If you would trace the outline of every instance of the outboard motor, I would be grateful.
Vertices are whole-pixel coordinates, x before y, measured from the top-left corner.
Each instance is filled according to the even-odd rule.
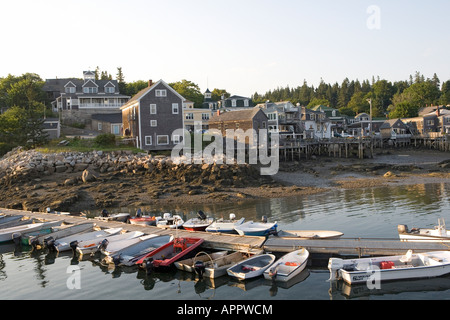
[[[136,217],[142,217],[142,210],[139,208],[136,213]]]
[[[14,243],[16,246],[20,245],[21,241],[21,233],[17,232],[18,233],[13,233],[12,235],[12,239]]]
[[[44,244],[49,250],[50,251],[54,252],[55,250],[56,252],[55,239],[53,237],[49,237],[44,239]]]
[[[107,247],[109,243],[108,239],[104,239],[100,244],[98,247],[99,250],[105,250]]]
[[[339,258],[330,258],[328,264],[328,268],[330,272],[330,279],[327,281],[333,281],[339,278],[339,270],[343,268],[344,266],[343,260]]]
[[[76,250],[78,246],[78,241],[75,240],[75,241],[70,242],[69,247],[70,245],[70,247],[73,251],[74,255],[76,252]]]
[[[121,261],[122,257],[121,259],[121,254],[114,256],[113,259],[112,259],[115,266],[118,266]]]
[[[267,216],[264,215],[264,217],[263,215],[261,220],[263,223],[267,223],[268,219],[267,221]]]
[[[201,220],[205,220],[207,218],[205,214],[202,210],[199,210],[197,214],[198,216]]]
[[[236,217],[234,213],[230,213],[229,217],[231,221],[232,220],[235,220]]]
[[[40,245],[39,241],[35,236],[31,242],[30,240],[30,245],[31,245],[33,249],[37,250],[41,249],[41,243]]]
[[[399,233],[409,233],[409,231],[407,225],[401,224],[397,227]]]
[[[103,209],[101,213],[101,216],[104,217],[108,217],[109,215],[108,211],[105,209]]]
[[[154,268],[153,263],[153,258],[150,257],[149,259],[145,260],[143,264],[142,263],[142,267],[146,270],[146,274],[148,275],[152,273]]]
[[[195,261],[193,266],[196,273],[198,274],[200,278],[203,278],[203,275],[205,270],[205,266],[203,262],[204,261]]]

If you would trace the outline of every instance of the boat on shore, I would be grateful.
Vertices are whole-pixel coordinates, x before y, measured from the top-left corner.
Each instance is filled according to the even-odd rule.
[[[230,233],[237,233],[235,229],[235,228],[245,222],[245,218],[240,218],[242,219],[236,220],[235,214],[231,213],[228,220],[225,220],[222,218],[215,220],[204,230],[208,232]]]
[[[147,254],[142,256],[136,263],[139,266],[147,270],[148,272],[155,268],[167,268],[173,265],[173,263],[177,261],[191,253],[194,253],[194,250],[198,248],[205,240],[201,238],[179,237],[174,239],[170,242]]]
[[[234,277],[240,280],[245,280],[257,277],[263,275],[264,271],[272,265],[276,259],[275,255],[271,254],[259,254],[261,255],[256,255],[244,260],[239,262],[232,266],[227,269],[228,276]]]
[[[270,280],[286,282],[290,280],[304,270],[308,260],[309,252],[304,248],[297,250],[293,251],[284,255],[265,271],[264,272],[264,278]]]
[[[435,242],[437,241],[450,242],[450,231],[446,229],[445,223],[444,219],[438,219],[438,225],[433,228],[412,228],[410,231],[406,225],[398,225],[397,229],[398,231],[399,237],[401,241],[412,241],[416,242],[420,241]]]
[[[277,223],[276,221],[272,223],[267,222],[267,219],[264,215],[261,222],[257,222],[251,221],[245,222],[235,227],[235,229],[239,235],[254,236],[267,236],[272,234],[276,234],[277,230]]]
[[[411,249],[404,255],[375,257],[356,259],[347,259],[329,258],[328,268],[330,272],[330,280],[343,280],[349,284],[366,283],[369,281],[384,281],[438,277],[450,273],[450,251],[437,251],[413,254]]]
[[[209,225],[213,223],[214,219],[215,218],[209,217],[207,217],[201,210],[197,212],[197,217],[193,218],[190,219],[183,224],[183,228],[189,231],[205,231],[205,230]]]

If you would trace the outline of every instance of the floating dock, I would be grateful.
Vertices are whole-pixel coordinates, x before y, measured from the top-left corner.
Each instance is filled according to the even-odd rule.
[[[450,250],[450,243],[438,242],[407,242],[396,239],[339,238],[331,239],[307,239],[303,238],[271,236],[267,237],[243,236],[231,234],[189,231],[182,229],[163,229],[157,227],[127,224],[122,222],[101,220],[75,216],[7,209],[0,208],[0,214],[11,215],[21,215],[30,218],[47,221],[63,221],[67,224],[78,224],[93,221],[98,226],[102,228],[114,228],[121,227],[125,230],[130,231],[140,231],[146,234],[171,235],[182,237],[195,237],[204,239],[203,247],[210,249],[252,252],[257,252],[262,250],[275,253],[284,253],[292,251],[302,247],[307,249],[311,254],[344,255],[355,255],[359,256],[376,255],[382,256],[403,254],[410,249],[416,252],[439,251]]]

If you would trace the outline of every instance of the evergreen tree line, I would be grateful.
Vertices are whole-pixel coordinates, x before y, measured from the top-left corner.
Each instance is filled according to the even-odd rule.
[[[373,77],[370,83],[368,79],[363,81],[344,79],[342,83],[327,84],[322,79],[317,87],[309,86],[305,80],[302,85],[295,88],[287,87],[274,89],[262,94],[255,93],[251,96],[255,103],[263,103],[267,101],[277,102],[282,101],[289,101],[295,105],[299,104],[303,106],[312,107],[319,105],[324,105],[337,109],[344,115],[353,116],[362,112],[370,113],[370,98],[372,105],[372,117],[387,117],[392,118],[415,117],[421,108],[432,105],[450,105],[450,80],[441,83],[437,75],[426,79],[419,71],[414,75],[409,76],[409,80],[392,82]]]

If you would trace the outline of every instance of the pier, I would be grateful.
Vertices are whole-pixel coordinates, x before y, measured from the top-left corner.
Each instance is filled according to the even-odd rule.
[[[370,255],[377,256],[398,255],[403,254],[410,249],[416,252],[439,251],[450,250],[450,243],[438,242],[405,242],[398,239],[341,238],[333,239],[308,239],[304,238],[271,236],[267,237],[243,236],[231,234],[214,233],[199,231],[189,231],[182,229],[164,229],[157,227],[127,224],[122,222],[93,219],[83,217],[17,210],[0,208],[0,213],[7,215],[22,215],[31,219],[47,221],[63,221],[67,224],[78,224],[93,220],[99,228],[115,228],[120,227],[127,231],[140,231],[146,234],[170,235],[182,237],[194,237],[204,239],[203,247],[209,249],[239,251],[257,253],[263,250],[267,252],[278,253],[285,253],[304,247],[312,254],[339,255],[344,256],[348,255],[365,256]]]

